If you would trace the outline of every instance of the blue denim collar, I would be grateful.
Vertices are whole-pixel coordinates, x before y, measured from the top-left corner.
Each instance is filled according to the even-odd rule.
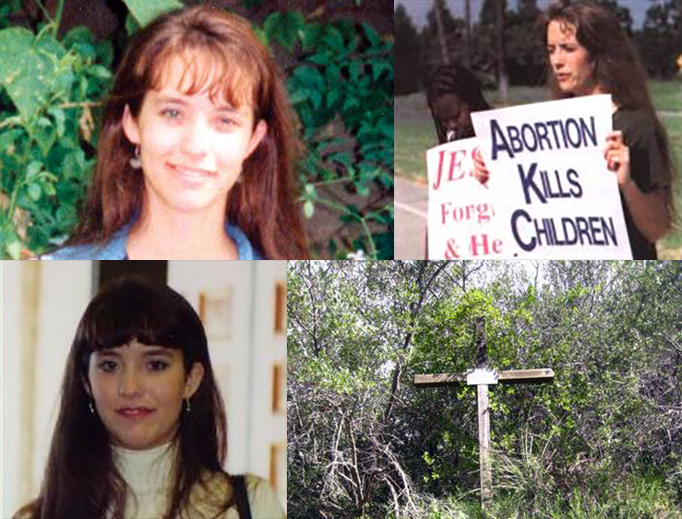
[[[122,260],[126,258],[126,246],[129,235],[135,220],[132,220],[113,234],[109,241],[101,245],[89,244],[67,247],[59,249],[53,253],[41,257],[41,259],[56,259],[60,260],[69,259],[89,259]],[[238,260],[244,260],[263,259],[253,247],[245,233],[238,226],[226,223],[225,230],[229,237],[234,241],[238,251]]]

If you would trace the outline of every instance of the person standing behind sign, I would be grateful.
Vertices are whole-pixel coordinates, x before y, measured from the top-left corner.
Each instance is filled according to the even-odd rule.
[[[646,84],[646,74],[627,36],[613,13],[590,0],[561,0],[549,6],[546,17],[546,39],[550,72],[548,79],[553,98],[560,99],[589,95],[611,94],[613,103],[613,131],[607,137],[605,152],[608,168],[617,174],[622,205],[632,253],[634,259],[658,259],[654,243],[663,237],[672,229],[673,213],[671,186],[674,168],[671,161],[667,135],[655,112]],[[484,183],[488,180],[488,173],[480,156],[477,160],[477,178]]]
[[[471,112],[489,110],[491,107],[484,97],[479,82],[471,71],[462,64],[456,62],[452,64],[439,67],[430,77],[427,89],[427,100],[437,133],[439,145],[456,140],[474,137],[475,134],[471,118]],[[426,249],[425,258],[428,259],[428,225],[426,231]]]
[[[474,137],[474,131],[471,119],[471,112],[487,110],[491,108],[483,96],[479,83],[473,74],[462,64],[455,62],[454,64],[440,67],[431,75],[427,90],[427,100],[434,122],[440,144],[460,139]]]

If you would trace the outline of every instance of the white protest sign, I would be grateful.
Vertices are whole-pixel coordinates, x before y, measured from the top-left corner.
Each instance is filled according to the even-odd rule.
[[[478,143],[478,139],[472,138],[447,143],[427,151],[426,155],[429,185],[428,236],[429,259],[498,258],[502,250],[502,241],[496,229],[495,221],[497,217],[491,199],[491,194],[487,187],[480,184],[473,175],[474,168],[472,154]]]
[[[503,229],[505,239],[503,257],[508,258],[577,259],[631,259],[631,251],[623,215],[615,172],[608,171],[603,152],[607,134],[612,129],[612,105],[610,95],[595,95],[564,100],[539,103],[472,114],[472,119],[490,175],[489,185]]]

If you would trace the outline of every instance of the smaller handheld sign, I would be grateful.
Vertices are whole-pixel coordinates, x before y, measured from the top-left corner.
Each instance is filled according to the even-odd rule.
[[[473,152],[478,148],[478,139],[472,138],[447,143],[427,151],[426,155],[429,183],[428,238],[430,259],[457,259],[474,258],[485,259],[498,257],[502,251],[502,241],[498,234],[496,222],[497,217],[489,190],[474,178]]]

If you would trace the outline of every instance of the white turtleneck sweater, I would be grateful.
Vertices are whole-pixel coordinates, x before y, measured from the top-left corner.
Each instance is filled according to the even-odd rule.
[[[136,451],[115,447],[114,452],[116,464],[123,477],[132,490],[133,495],[127,499],[125,519],[157,519],[163,516],[168,504],[167,492],[172,482],[171,473],[173,458],[173,448],[171,443],[145,451]],[[285,519],[285,515],[275,494],[265,480],[252,476],[247,476],[246,481],[247,491],[253,519]],[[192,494],[190,516],[196,519],[213,517],[211,502],[214,498],[216,503],[222,503],[230,490],[224,479],[218,476],[208,477],[206,489],[197,484]],[[218,519],[238,519],[236,506],[221,515]]]

